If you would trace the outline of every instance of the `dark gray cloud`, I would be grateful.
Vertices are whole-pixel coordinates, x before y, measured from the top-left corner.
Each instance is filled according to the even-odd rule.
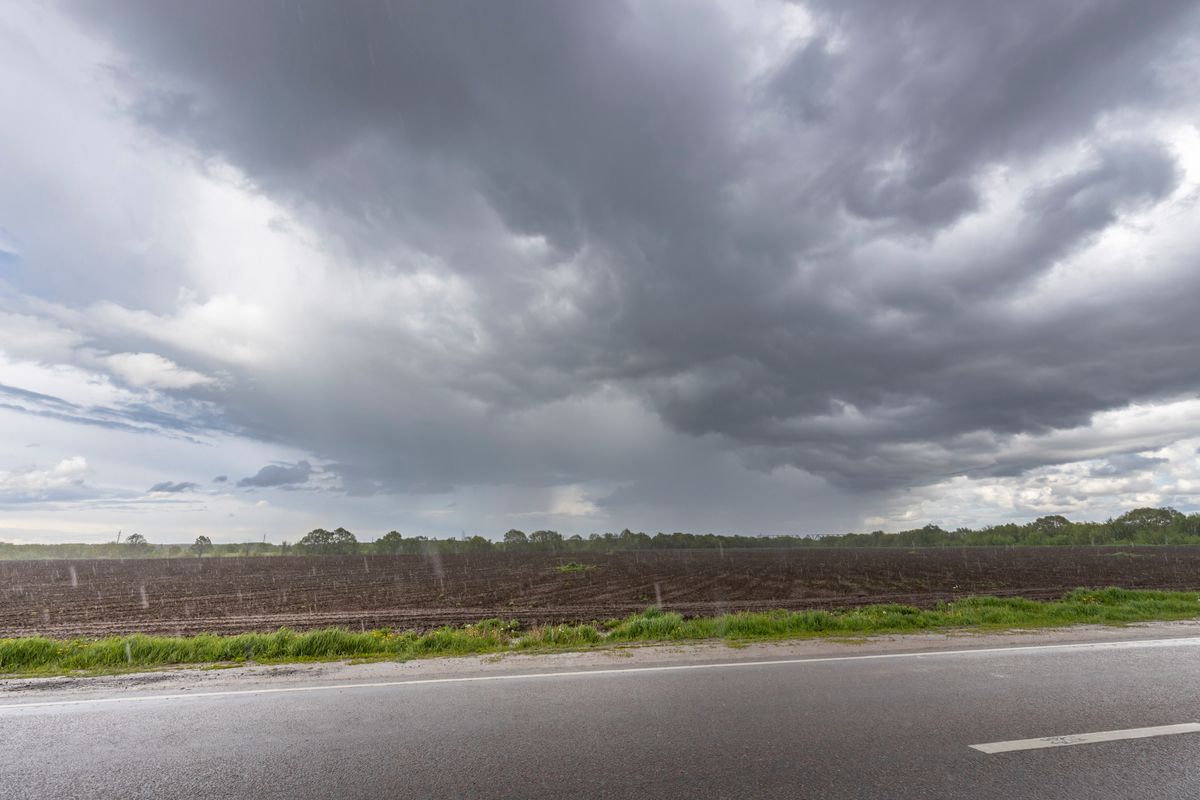
[[[1147,457],[1139,454],[1130,453],[1113,456],[1107,458],[1092,470],[1092,475],[1103,476],[1121,476],[1154,469],[1168,463],[1168,459]]]
[[[1198,8],[1181,1],[962,4],[914,2],[810,3],[816,31],[758,73],[748,68],[755,45],[723,11],[702,5],[591,3],[282,4],[129,2],[70,6],[120,54],[114,69],[141,124],[207,159],[226,160],[315,231],[354,280],[428,272],[464,288],[471,302],[428,312],[415,335],[384,315],[338,320],[306,344],[304,366],[231,375],[225,421],[254,436],[300,446],[329,461],[351,492],[426,490],[501,482],[536,485],[621,479],[635,469],[603,440],[632,413],[596,400],[616,391],[684,435],[711,438],[758,469],[790,465],[860,490],[914,486],[957,474],[1005,475],[1074,457],[1073,451],[1004,448],[1015,438],[1083,425],[1097,412],[1181,396],[1200,388],[1193,303],[1200,277],[1178,250],[1144,271],[1113,276],[1071,296],[1041,293],[1059,266],[1132,216],[1164,202],[1182,181],[1175,153],[1143,119],[1195,105],[1193,75]],[[305,483],[310,467],[269,465],[239,487]],[[586,409],[603,406],[593,427],[561,408]]]
[[[272,464],[264,466],[254,475],[240,479],[236,484],[240,487],[269,487],[292,486],[306,483],[313,472],[310,462],[302,460],[294,464]]]
[[[228,482],[228,476],[224,475],[220,475],[215,477],[214,477],[212,482],[215,484],[220,484]]]
[[[197,484],[193,482],[178,482],[164,481],[154,485],[148,491],[152,493],[179,493],[192,491],[197,488]]]
[[[984,8],[925,0],[899,3],[871,1],[815,4],[846,42],[830,71],[829,88],[839,99],[833,124],[845,135],[826,168],[830,182],[846,186],[851,207],[868,217],[898,217],[925,227],[954,219],[954,207],[966,212],[974,207],[973,181],[981,167],[1000,159],[1021,161],[1058,142],[1086,134],[1100,116],[1117,108],[1153,108],[1169,93],[1157,71],[1166,52],[1181,42],[1189,46],[1186,30],[1195,23],[1195,6],[1186,0],[1156,0],[1152,2],[1020,2]],[[795,63],[783,70],[777,89],[784,98],[797,80],[786,80]],[[792,59],[811,59],[806,47]],[[882,173],[881,162],[894,164]]]
[[[151,433],[188,439],[199,431],[223,427],[210,410],[189,402],[167,403],[165,408],[142,402],[132,402],[110,406],[77,404],[55,396],[11,386],[0,384],[0,408],[53,419],[114,430],[141,433]]]

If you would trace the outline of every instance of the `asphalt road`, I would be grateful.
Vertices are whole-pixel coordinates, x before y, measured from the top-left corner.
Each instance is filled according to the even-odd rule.
[[[0,709],[0,796],[4,798],[541,798],[1005,798],[1200,798],[1200,732],[1086,743],[1070,738],[1055,740],[1060,746],[988,754],[970,745],[1200,722],[1200,638],[1170,640],[892,655],[887,654],[733,664],[718,662],[532,675],[500,672],[355,686],[238,685],[211,694],[55,696],[51,691],[4,701]]]

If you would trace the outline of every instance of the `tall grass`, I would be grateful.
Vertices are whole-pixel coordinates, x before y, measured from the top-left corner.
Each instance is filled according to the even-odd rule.
[[[834,611],[774,611],[691,618],[653,608],[642,613],[601,624],[557,625],[521,630],[517,622],[489,619],[464,627],[445,627],[424,633],[381,630],[362,633],[333,628],[302,633],[284,629],[269,634],[253,633],[230,636],[206,634],[188,637],[130,636],[97,639],[56,640],[40,637],[0,639],[0,675],[111,671],[188,664],[257,662],[265,663],[352,658],[384,658],[407,659],[432,656],[577,649],[612,643],[718,639],[732,641],[924,631],[953,628],[1000,629],[1055,626],[1082,623],[1117,625],[1132,622],[1200,617],[1200,593],[1172,592],[1109,588],[1097,590],[1077,589],[1059,601],[1040,602],[1016,598],[973,597],[923,610],[903,605],[877,605]]]

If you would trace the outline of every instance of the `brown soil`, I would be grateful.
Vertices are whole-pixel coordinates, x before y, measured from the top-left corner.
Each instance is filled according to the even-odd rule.
[[[0,561],[0,635],[96,636],[134,632],[162,634],[226,633],[339,626],[366,629],[385,627],[422,629],[498,616],[527,624],[602,619],[628,614],[654,604],[690,615],[742,610],[825,608],[877,603],[901,603],[922,606],[974,593],[1050,600],[1078,586],[1180,589],[1200,588],[1200,547],[1047,548],[690,550],[605,553],[491,553],[450,556],[253,557],[186,559]],[[591,566],[582,572],[562,572],[557,567],[572,560]]]

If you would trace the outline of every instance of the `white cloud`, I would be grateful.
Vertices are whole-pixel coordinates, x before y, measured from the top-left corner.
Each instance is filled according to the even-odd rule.
[[[116,375],[135,387],[149,387],[165,389],[182,389],[215,383],[213,378],[192,370],[184,369],[174,362],[155,353],[139,352],[137,353],[120,353],[108,356],[102,359]]]
[[[13,357],[42,361],[59,362],[69,360],[73,349],[83,342],[83,336],[48,319],[31,315],[0,312],[0,352]]]
[[[82,455],[63,459],[50,469],[39,469],[35,467],[10,471],[0,471],[0,497],[43,496],[50,494],[57,490],[81,485],[88,472],[88,463]]]
[[[116,406],[133,401],[136,397],[131,390],[118,386],[107,375],[67,363],[40,363],[36,361],[12,359],[0,352],[0,383],[56,398],[82,406]]]
[[[553,516],[592,518],[599,517],[599,509],[587,495],[583,486],[567,486],[557,490],[553,506],[549,509],[549,514]]]
[[[868,526],[894,530],[933,520],[948,526],[979,526],[1007,520],[1024,521],[1044,514],[1062,514],[1079,521],[1115,517],[1131,508],[1147,506],[1172,506],[1189,512],[1200,506],[1200,439],[1194,436],[1149,449],[1109,448],[1105,455],[1035,468],[1019,475],[973,478],[961,475],[933,485],[912,490],[888,514],[870,517],[862,522]]]

